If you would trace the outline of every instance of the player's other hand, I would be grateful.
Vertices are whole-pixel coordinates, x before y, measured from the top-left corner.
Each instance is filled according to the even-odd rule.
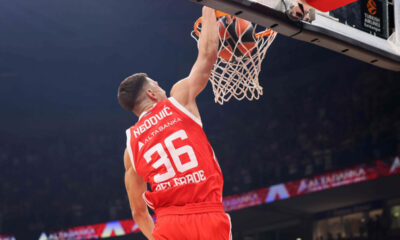
[[[204,15],[215,14],[215,10],[209,7],[205,6],[203,6],[202,11],[203,17]]]

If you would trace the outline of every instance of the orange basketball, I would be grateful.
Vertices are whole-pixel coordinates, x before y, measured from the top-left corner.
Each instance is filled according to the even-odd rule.
[[[232,56],[239,57],[249,57],[252,51],[256,44],[255,37],[253,31],[253,26],[251,22],[235,17],[225,16],[220,18],[218,22],[220,38],[222,43],[220,47],[219,56],[227,61],[231,61],[233,59]]]
[[[228,32],[228,27],[232,24],[232,20],[231,16],[224,16],[219,19],[218,23],[220,39],[221,39],[219,49],[219,56],[228,61],[231,59],[235,42],[234,43],[229,30]]]

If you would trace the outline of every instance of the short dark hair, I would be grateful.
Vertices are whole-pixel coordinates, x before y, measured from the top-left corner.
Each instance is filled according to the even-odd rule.
[[[121,106],[125,109],[129,111],[133,111],[137,103],[137,100],[140,95],[141,91],[143,87],[147,81],[147,77],[148,77],[146,73],[137,73],[128,77],[122,81],[118,89],[118,100]]]

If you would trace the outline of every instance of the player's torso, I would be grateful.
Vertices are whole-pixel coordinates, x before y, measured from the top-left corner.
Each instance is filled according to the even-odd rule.
[[[223,181],[221,172],[211,147],[202,129],[200,120],[195,117],[183,107],[174,98],[170,98],[160,102],[142,116],[136,124],[127,131],[129,144],[135,170],[141,176],[150,184],[152,192],[145,192],[145,199],[150,207],[156,208],[163,207],[184,205],[188,203],[207,202],[212,202],[221,201],[222,197],[222,189]]]

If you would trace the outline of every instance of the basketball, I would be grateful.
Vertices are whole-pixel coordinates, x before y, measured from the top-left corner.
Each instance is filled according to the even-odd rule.
[[[219,56],[227,61],[231,61],[233,59],[232,56],[239,57],[249,57],[252,51],[256,44],[252,23],[248,21],[235,17],[225,16],[220,18],[218,22],[219,32],[221,40],[219,50]]]
[[[219,49],[219,56],[227,61],[230,61],[233,51],[235,44],[231,35],[230,31],[228,31],[228,27],[232,24],[232,20],[231,16],[225,16],[221,18],[220,18],[218,22],[219,31],[220,39],[221,39]]]

